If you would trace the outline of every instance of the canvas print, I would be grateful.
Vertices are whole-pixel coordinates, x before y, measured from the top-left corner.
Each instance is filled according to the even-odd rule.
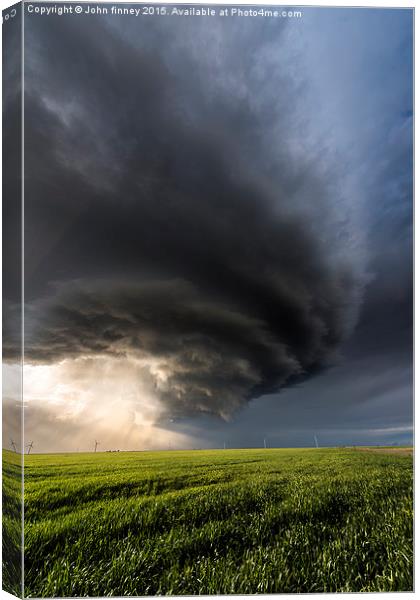
[[[268,5],[59,2],[23,2],[3,12],[3,588],[25,598],[413,591],[413,303],[412,299],[413,177],[413,10],[405,8],[296,7]]]

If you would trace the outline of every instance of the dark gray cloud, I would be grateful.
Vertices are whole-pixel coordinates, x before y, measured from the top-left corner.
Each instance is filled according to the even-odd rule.
[[[378,11],[342,20],[340,11],[316,12],[307,9],[305,25],[278,20],[160,19],[140,20],[99,17],[27,17],[25,34],[26,52],[25,111],[26,175],[25,286],[26,361],[35,364],[52,364],[67,358],[106,356],[139,361],[139,374],[162,401],[168,430],[188,431],[197,440],[205,428],[208,444],[219,443],[224,431],[208,417],[191,426],[191,416],[207,413],[226,418],[246,403],[249,407],[227,431],[240,446],[252,442],[250,430],[280,432],[296,424],[328,422],[338,432],[342,418],[356,431],[360,421],[379,431],[382,423],[374,417],[386,405],[382,426],[406,428],[411,348],[411,216],[410,115],[399,109],[407,104],[389,90],[405,90],[408,78],[391,84],[388,78],[371,83],[371,73],[381,73],[373,46],[383,47],[382,19]],[[403,63],[411,48],[391,39],[383,65]],[[11,362],[17,357],[17,341],[6,335],[4,354]],[[359,55],[353,48],[354,30],[367,26]],[[6,329],[14,330],[15,303],[6,304]],[[310,70],[305,70],[302,56],[313,57]],[[342,366],[318,377],[328,368],[341,362]],[[385,394],[383,386],[392,390],[394,401]]]
[[[292,78],[287,64],[278,58],[284,25],[278,22],[256,22],[250,26],[221,20],[177,21],[176,33],[161,20],[153,20],[142,37],[123,30],[116,21],[94,18],[40,19],[32,16],[27,27],[26,144],[27,263],[26,360],[44,363],[91,354],[130,355],[160,359],[169,372],[165,384],[160,384],[159,396],[170,413],[183,416],[203,411],[226,416],[250,400],[317,373],[331,363],[356,320],[363,282],[356,261],[344,256],[346,219],[336,223],[333,179],[315,161],[292,147],[299,130],[291,117],[300,83]],[[205,49],[212,44],[211,56]]]
[[[310,261],[292,263],[287,251],[294,228],[283,223],[286,235],[279,235],[285,247],[278,243],[278,268],[265,264],[268,273],[248,272],[242,261],[238,260],[237,271],[231,270],[232,287],[225,292],[224,285],[210,289],[177,279],[137,283],[112,280],[73,281],[57,285],[48,297],[27,306],[25,355],[28,362],[46,363],[92,355],[126,356],[145,360],[154,359],[152,367],[160,366],[155,378],[156,392],[171,415],[176,416],[207,411],[227,418],[239,407],[251,399],[277,390],[299,377],[307,377],[326,366],[331,360],[349,328],[349,309],[353,307],[354,281],[347,273],[330,271],[314,260],[315,252],[306,237],[294,236],[294,248],[304,240],[303,250],[311,255]],[[248,288],[259,292],[245,295],[244,275],[248,277]],[[236,282],[237,294],[232,289]],[[163,370],[164,381],[159,377]]]
[[[3,142],[2,167],[3,171],[2,184],[2,292],[4,305],[15,307],[12,328],[9,319],[9,311],[5,309],[2,315],[2,336],[3,344],[8,347],[13,346],[16,355],[21,346],[21,316],[16,310],[21,298],[22,284],[21,261],[21,243],[22,239],[21,224],[21,167],[20,158],[22,149],[21,138],[22,129],[21,118],[21,54],[20,50],[21,38],[21,6],[15,5],[16,14],[3,24],[3,94],[2,98],[3,112],[2,132]],[[7,379],[3,370],[2,385],[2,429],[4,446],[20,448],[22,443],[22,414],[18,408],[21,397],[22,371],[20,367],[10,369]],[[7,16],[3,11],[3,17]]]

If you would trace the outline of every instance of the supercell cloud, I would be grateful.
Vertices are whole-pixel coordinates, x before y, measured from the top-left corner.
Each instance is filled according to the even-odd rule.
[[[358,442],[370,443],[374,431],[410,431],[412,292],[411,54],[412,42],[411,14],[406,11],[306,9],[302,19],[138,18],[100,15],[31,16],[26,19],[25,112],[25,368],[29,409],[25,419],[28,434],[44,449],[83,447],[92,434],[121,448],[165,447],[168,434],[174,446],[219,445],[226,439],[239,446],[260,444],[263,432],[280,445],[304,445],[313,441],[313,427],[339,432],[348,424],[352,431],[368,431]],[[11,370],[19,355],[16,297],[5,301],[4,356]],[[43,432],[54,428],[54,440],[42,447]],[[331,434],[331,443],[342,443],[342,433]]]
[[[178,21],[171,31],[161,19],[132,32],[102,18],[33,19],[28,29],[26,105],[27,183],[27,288],[25,359],[31,364],[53,364],[63,360],[105,356],[138,361],[140,378],[148,380],[169,417],[208,413],[228,418],[246,402],[309,377],[336,362],[338,350],[356,321],[362,286],[360,260],[350,257],[353,224],[339,204],[338,187],[321,151],[304,153],[296,141],[305,134],[305,116],[296,107],[302,83],[290,76],[290,63],[281,56],[285,25],[275,22]],[[5,353],[11,360],[16,351],[12,342]]]

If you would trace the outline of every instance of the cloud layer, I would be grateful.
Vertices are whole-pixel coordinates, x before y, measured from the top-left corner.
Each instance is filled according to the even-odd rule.
[[[139,283],[113,280],[89,281],[73,281],[58,285],[50,296],[29,306],[27,310],[26,361],[43,364],[54,363],[66,359],[92,356],[125,357],[138,360],[143,381],[146,373],[162,403],[171,416],[183,416],[199,412],[212,413],[227,418],[238,408],[251,399],[277,390],[299,377],[307,377],[327,365],[349,328],[349,310],[353,305],[354,283],[346,273],[336,273],[315,264],[312,273],[305,260],[303,270],[290,266],[286,246],[283,261],[279,257],[279,268],[264,266],[261,273],[248,272],[242,261],[231,272],[231,289],[226,293],[225,286],[213,287],[212,293],[183,280],[150,281]]]
[[[26,258],[25,359],[31,364],[53,364],[68,359],[124,356],[139,362],[139,376],[149,382],[168,416],[208,413],[228,418],[246,402],[316,374],[336,360],[338,349],[356,322],[363,283],[357,252],[349,253],[355,238],[352,223],[341,200],[337,175],[309,137],[303,146],[307,117],[297,98],[305,89],[281,54],[288,42],[283,23],[256,21],[250,24],[222,20],[177,21],[177,28],[168,28],[165,20],[152,20],[141,36],[121,21],[95,17],[42,19],[32,16],[27,27],[25,125],[26,147]],[[19,354],[16,341],[6,335],[5,356],[11,361]]]
[[[412,17],[410,11],[307,8],[301,20],[137,19],[98,16],[25,18],[25,218],[25,434],[38,451],[92,449],[95,437],[107,449],[261,445],[265,437],[271,445],[312,445],[315,431],[322,444],[408,441],[412,415],[412,72]],[[4,272],[5,441],[19,438],[21,385],[19,323],[19,234],[11,230],[4,238],[4,254],[11,259]],[[20,118],[10,95],[5,102],[6,138]],[[8,171],[20,170],[18,147],[7,155]],[[19,221],[14,201],[4,215]]]

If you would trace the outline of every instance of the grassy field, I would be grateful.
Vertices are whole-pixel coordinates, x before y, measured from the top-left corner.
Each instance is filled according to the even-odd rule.
[[[3,450],[2,473],[2,582],[3,589],[15,595],[21,595],[22,589],[22,571],[21,567],[22,563],[22,464],[22,455],[14,452]]]
[[[25,584],[27,596],[93,596],[128,595],[411,590],[413,586],[412,557],[412,460],[411,454],[343,449],[269,449],[49,455],[25,456]]]

